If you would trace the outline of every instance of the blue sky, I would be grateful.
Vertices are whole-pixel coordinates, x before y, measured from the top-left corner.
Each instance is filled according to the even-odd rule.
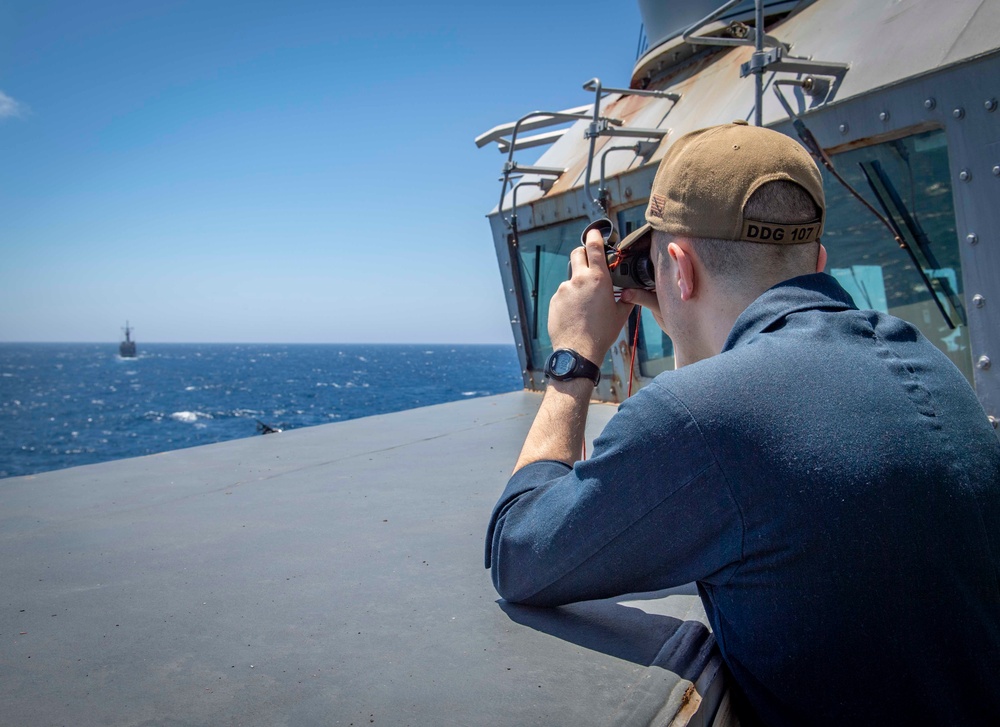
[[[589,102],[581,84],[596,75],[607,85],[627,85],[641,24],[635,2],[285,2],[136,0],[79,3],[16,0],[0,5],[0,341],[115,341],[128,317],[140,342],[508,342],[512,339],[486,214],[497,201],[502,157],[495,148],[476,149],[474,136],[532,110],[562,108]],[[517,157],[532,162],[534,150]]]

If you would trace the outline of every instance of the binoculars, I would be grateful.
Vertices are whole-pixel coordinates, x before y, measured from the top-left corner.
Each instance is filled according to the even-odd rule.
[[[581,234],[581,244],[585,244],[588,232],[595,229],[602,235],[607,262],[613,285],[620,288],[654,289],[654,270],[650,257],[648,248],[640,251],[633,248],[618,249],[619,237],[610,219],[602,218],[589,224]]]

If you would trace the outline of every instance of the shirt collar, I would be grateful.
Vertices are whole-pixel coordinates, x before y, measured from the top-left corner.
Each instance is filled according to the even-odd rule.
[[[728,351],[792,313],[805,310],[819,309],[828,310],[845,310],[856,309],[853,300],[834,278],[823,273],[794,277],[767,290],[744,310],[737,319],[722,350]]]

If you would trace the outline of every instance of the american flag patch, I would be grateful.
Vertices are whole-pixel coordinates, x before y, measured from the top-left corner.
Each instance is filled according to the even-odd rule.
[[[666,200],[665,196],[658,194],[653,194],[650,199],[649,214],[662,219]]]

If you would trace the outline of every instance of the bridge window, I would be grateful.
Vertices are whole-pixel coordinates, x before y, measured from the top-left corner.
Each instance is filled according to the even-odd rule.
[[[963,302],[963,287],[945,134],[943,130],[935,130],[835,155],[834,167],[870,202],[882,212],[881,196],[913,250],[918,265],[894,241],[888,230],[824,169],[824,183],[827,205],[827,225],[822,239],[830,254],[827,269],[851,294],[859,308],[887,312],[911,322],[955,363],[972,383],[973,367]]]
[[[585,218],[580,218],[566,223],[520,233],[517,254],[524,314],[523,328],[530,343],[533,369],[540,370],[553,350],[547,327],[549,303],[558,286],[568,278],[569,256],[571,251],[580,245],[580,235],[590,221]],[[614,371],[610,353],[601,365],[602,374],[609,375]]]

